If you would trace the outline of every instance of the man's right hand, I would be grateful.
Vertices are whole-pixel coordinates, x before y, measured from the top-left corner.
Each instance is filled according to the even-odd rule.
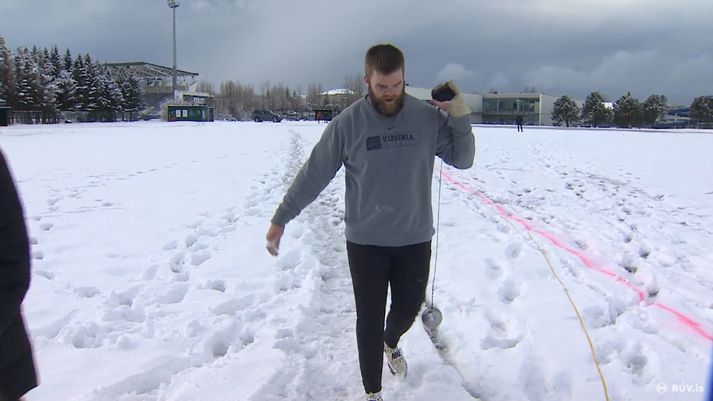
[[[284,227],[271,223],[266,236],[266,248],[269,253],[273,256],[277,256],[279,253],[280,240],[284,232]]]

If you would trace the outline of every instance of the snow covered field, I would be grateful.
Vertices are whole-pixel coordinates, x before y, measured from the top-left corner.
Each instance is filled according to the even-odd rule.
[[[355,315],[343,234],[343,172],[287,229],[279,258],[271,258],[263,248],[268,222],[283,193],[325,126],[314,123],[146,123],[0,127],[0,145],[13,169],[26,210],[33,255],[32,285],[25,304],[42,384],[28,395],[28,401],[358,400],[362,395],[354,332]],[[418,320],[401,342],[410,365],[409,377],[402,381],[384,374],[384,400],[458,400],[517,401],[605,400],[604,391],[584,331],[557,277],[565,284],[589,331],[611,400],[702,400],[713,340],[713,134],[700,132],[633,132],[527,128],[523,136],[510,127],[476,127],[476,166],[464,172],[444,166],[435,302],[445,316],[433,342]],[[434,176],[434,205],[438,191],[438,162]]]

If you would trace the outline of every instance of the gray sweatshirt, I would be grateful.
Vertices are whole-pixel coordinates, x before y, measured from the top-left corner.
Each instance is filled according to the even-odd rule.
[[[272,219],[273,224],[284,226],[314,200],[333,178],[343,164],[345,168],[346,200],[345,207],[346,240],[358,244],[384,246],[404,246],[429,241],[434,234],[431,198],[431,186],[435,154],[448,164],[461,169],[470,168],[474,161],[475,150],[474,139],[468,117],[448,118],[434,107],[406,94],[403,107],[394,117],[385,117],[376,111],[367,97],[358,100],[331,121],[292,183]]]

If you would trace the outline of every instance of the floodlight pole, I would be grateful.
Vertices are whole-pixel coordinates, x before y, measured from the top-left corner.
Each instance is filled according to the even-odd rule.
[[[176,45],[176,9],[180,4],[173,0],[168,0],[168,6],[172,9],[173,15],[173,59],[172,82],[172,88],[174,100],[176,96],[177,78]]]

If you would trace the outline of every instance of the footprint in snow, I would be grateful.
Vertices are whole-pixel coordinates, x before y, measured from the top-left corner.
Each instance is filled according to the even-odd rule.
[[[647,259],[652,252],[652,248],[649,244],[643,243],[641,243],[639,248],[639,252],[638,253],[641,258]]]
[[[646,310],[640,308],[631,310],[629,313],[626,313],[622,316],[627,323],[631,326],[645,333],[650,334],[654,334],[658,333],[657,323]]]
[[[49,280],[54,280],[56,276],[54,273],[46,271],[40,270],[35,270],[34,273],[39,276],[43,277]]]
[[[657,354],[646,345],[638,342],[634,342],[627,345],[623,351],[619,356],[623,365],[633,377],[634,381],[638,384],[650,384],[654,378],[657,377],[660,370],[660,361]]]
[[[586,240],[584,239],[576,239],[574,242],[575,246],[579,249],[581,250],[585,250],[588,249],[588,244]]]
[[[231,351],[239,351],[245,344],[243,337],[250,339],[250,335],[245,335],[246,328],[239,322],[234,320],[232,320],[224,324],[224,326],[214,332],[205,340],[204,345],[205,349],[214,357],[218,358],[226,356]]]
[[[601,328],[606,327],[612,325],[618,316],[617,314],[612,314],[608,307],[596,305],[594,306],[590,306],[585,308],[582,312],[583,317],[588,327],[597,328]]]
[[[185,267],[186,259],[185,253],[181,252],[176,254],[169,260],[169,264],[171,271],[175,273],[182,273]]]
[[[81,298],[92,298],[96,296],[101,294],[101,292],[98,288],[94,287],[78,287],[74,289],[74,291],[77,296]]]
[[[173,304],[181,303],[183,301],[189,290],[189,285],[185,283],[174,283],[168,290],[161,294],[155,297],[154,300],[158,305]]]
[[[486,276],[491,279],[495,279],[501,277],[503,274],[504,269],[501,262],[487,257],[484,261],[487,267],[486,272]]]
[[[490,326],[487,335],[481,342],[481,348],[485,350],[494,348],[505,349],[513,348],[521,342],[525,334],[522,326],[522,322],[511,316],[507,316],[505,313],[488,311],[485,316]]]
[[[184,239],[184,243],[186,248],[190,248],[194,246],[197,242],[198,241],[198,237],[195,235],[189,235]]]
[[[291,250],[285,253],[278,258],[276,262],[276,266],[282,271],[293,271],[302,261],[303,256],[301,251],[298,247],[297,249]]]
[[[99,348],[106,338],[107,330],[102,328],[94,322],[90,322],[83,325],[69,328],[65,333],[62,340],[63,343],[72,345],[74,348],[81,349]]]
[[[522,244],[519,242],[515,242],[508,245],[508,246],[505,251],[505,255],[510,259],[514,259],[518,257],[521,253],[523,248]]]
[[[177,249],[179,241],[177,240],[173,240],[163,245],[162,249],[165,250],[173,250]]]
[[[497,293],[500,299],[504,303],[509,304],[518,298],[521,294],[521,290],[522,284],[510,278],[503,282],[499,289]]]
[[[112,291],[104,302],[104,304],[110,307],[114,307],[122,305],[129,306],[133,305],[134,301],[143,290],[143,286],[135,286],[123,291],[119,292]]]
[[[209,310],[216,315],[225,315],[234,316],[238,312],[254,307],[257,303],[255,295],[251,294],[246,296],[238,298],[227,300],[216,305]]]
[[[141,277],[143,281],[146,281],[155,279],[158,273],[159,267],[158,265],[151,265],[146,269]]]
[[[625,232],[627,233],[623,233],[623,238],[625,243],[630,243],[633,239],[633,234],[630,232]]]
[[[227,289],[227,288],[225,280],[209,280],[204,284],[199,287],[199,288],[210,289],[224,293]]]
[[[639,269],[639,260],[632,254],[627,252],[622,255],[619,264],[620,266],[630,273],[636,273]]]
[[[191,264],[194,266],[198,266],[202,264],[208,260],[212,257],[212,253],[210,251],[206,250],[200,250],[200,251],[192,253],[191,256]]]

